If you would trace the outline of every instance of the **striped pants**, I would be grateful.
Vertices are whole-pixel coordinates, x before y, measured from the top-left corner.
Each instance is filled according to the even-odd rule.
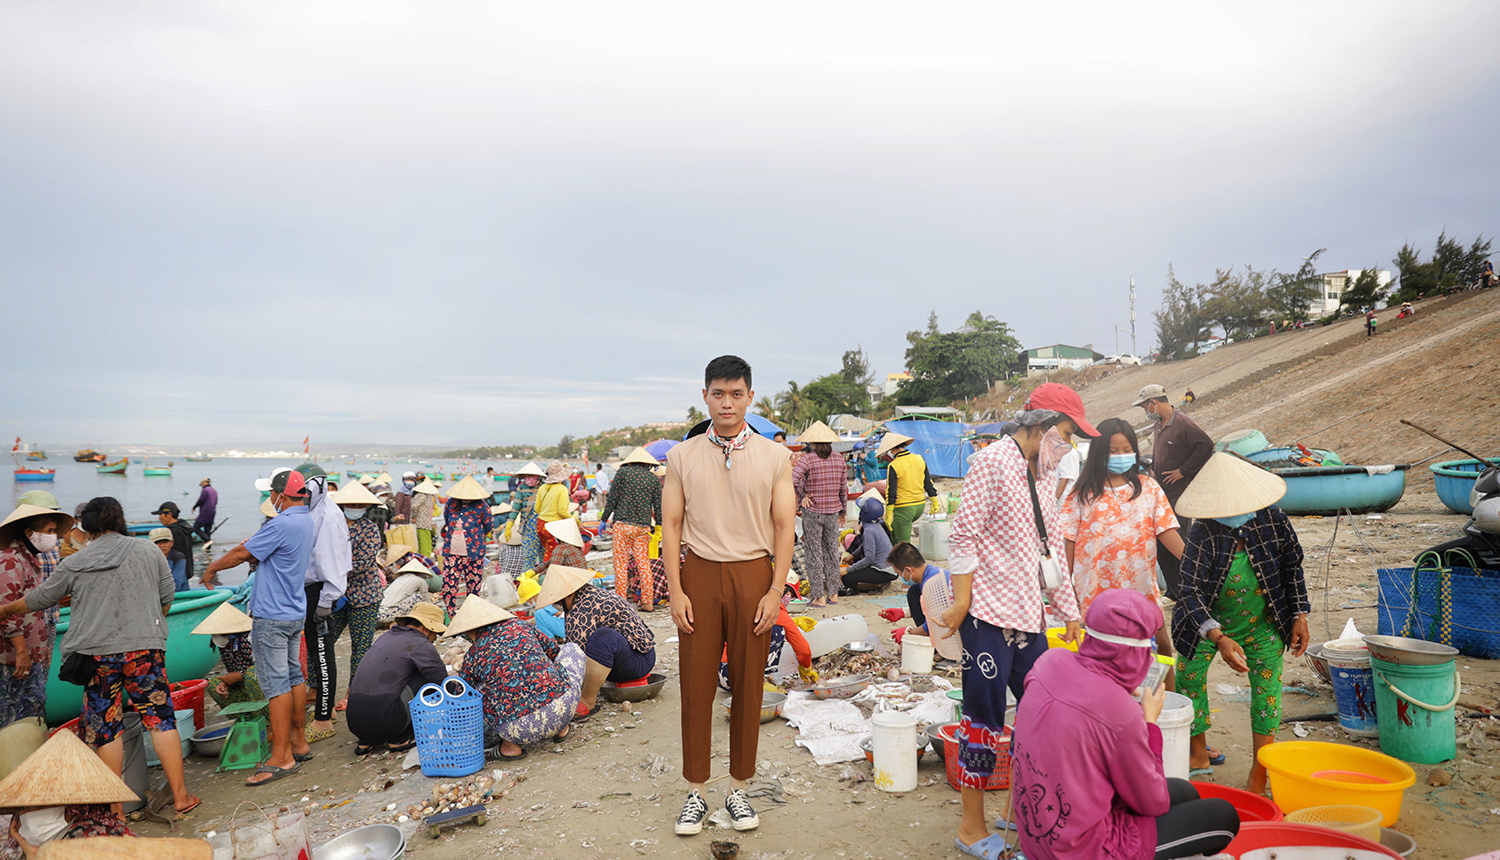
[[[617,522],[612,526],[613,542],[612,554],[615,574],[615,588],[618,596],[627,600],[632,559],[640,587],[640,605],[654,605],[652,576],[648,556],[650,537],[650,528],[628,523]]]

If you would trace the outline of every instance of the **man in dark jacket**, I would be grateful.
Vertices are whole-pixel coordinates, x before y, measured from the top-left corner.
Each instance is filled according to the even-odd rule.
[[[174,541],[174,551],[181,553],[186,558],[186,577],[190,580],[194,575],[193,542],[194,526],[180,519],[180,509],[176,503],[169,501],[161,503],[158,509],[152,512],[159,520],[162,525],[171,530]]]
[[[211,486],[210,478],[204,478],[200,483],[200,495],[192,508],[197,512],[193,526],[195,531],[205,543],[206,548],[211,541],[218,497],[217,490]]]
[[[1157,422],[1152,449],[1154,475],[1174,509],[1177,501],[1214,452],[1214,440],[1192,420],[1171,405],[1164,387],[1155,384],[1143,387],[1133,405],[1140,407]],[[1165,579],[1167,595],[1177,600],[1179,559],[1158,542],[1158,561]],[[1186,537],[1191,533],[1192,520],[1178,517],[1180,534]]]

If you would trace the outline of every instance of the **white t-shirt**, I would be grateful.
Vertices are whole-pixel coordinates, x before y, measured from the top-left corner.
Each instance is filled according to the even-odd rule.
[[[1062,494],[1059,498],[1064,498],[1071,493],[1080,473],[1081,467],[1082,455],[1079,450],[1075,448],[1064,455],[1059,462],[1055,472],[1056,479],[1061,482],[1066,481]],[[1056,484],[1052,489],[1056,492]]]

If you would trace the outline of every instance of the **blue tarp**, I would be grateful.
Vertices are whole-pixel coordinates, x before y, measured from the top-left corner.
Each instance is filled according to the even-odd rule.
[[[768,439],[773,438],[774,434],[780,432],[785,432],[782,428],[769,420],[755,413],[747,413],[746,420],[756,433]],[[693,427],[689,427],[681,439],[686,440]]]
[[[968,428],[966,424],[934,421],[887,421],[884,425],[886,430],[914,438],[908,449],[915,453],[921,455],[927,464],[931,475],[935,477],[960,478],[966,475],[969,467],[967,459],[975,450],[973,446],[962,438]]]

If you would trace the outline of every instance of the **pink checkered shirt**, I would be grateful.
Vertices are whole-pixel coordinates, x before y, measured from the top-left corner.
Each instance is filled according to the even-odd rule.
[[[1044,630],[1045,620],[1039,577],[1041,548],[1027,478],[1028,464],[1013,439],[1004,439],[987,446],[974,461],[962,487],[962,503],[950,531],[950,567],[957,569],[954,559],[973,558],[979,561],[972,580],[970,614],[992,625],[1035,634]],[[1053,612],[1063,620],[1081,620],[1071,575],[1064,564],[1064,583],[1050,595]],[[1062,563],[1063,553],[1061,530],[1054,514],[1044,514],[1053,555]]]
[[[812,504],[807,510],[815,513],[830,514],[844,511],[847,498],[847,467],[842,456],[834,452],[826,460],[809,450],[798,459],[793,468],[793,480],[798,509],[802,510],[803,497],[811,496]]]

